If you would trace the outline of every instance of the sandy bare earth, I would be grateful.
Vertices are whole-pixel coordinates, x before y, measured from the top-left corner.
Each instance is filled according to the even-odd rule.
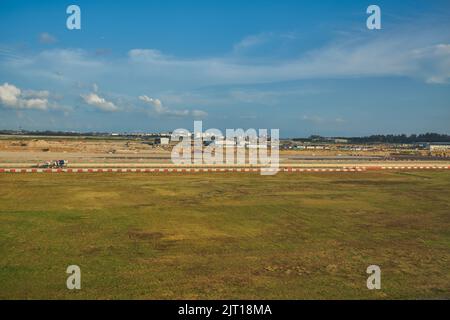
[[[50,160],[63,159],[69,161],[69,166],[74,168],[93,167],[105,168],[110,167],[143,167],[174,166],[171,160],[171,151],[169,147],[156,147],[141,141],[116,140],[52,139],[0,139],[0,168],[24,168],[35,167]],[[388,154],[381,152],[370,152],[360,153],[328,151],[280,151],[280,165],[292,167],[314,167],[323,168],[388,166],[450,166],[450,160],[422,157],[406,160],[383,160]]]

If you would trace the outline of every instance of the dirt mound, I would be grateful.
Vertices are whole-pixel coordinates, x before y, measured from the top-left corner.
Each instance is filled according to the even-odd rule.
[[[31,140],[28,144],[29,147],[34,148],[47,148],[49,147],[49,143],[47,141],[43,140],[33,139],[35,140]]]

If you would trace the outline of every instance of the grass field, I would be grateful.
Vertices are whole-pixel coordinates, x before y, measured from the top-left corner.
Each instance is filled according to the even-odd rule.
[[[367,298],[371,299],[424,298],[450,298],[450,172],[408,172],[327,173],[313,174],[280,174],[268,177],[255,174],[71,174],[0,174],[0,298],[127,299],[212,299],[221,298],[244,299]],[[368,290],[366,286],[366,267],[372,264],[380,265],[382,272],[382,290]],[[66,267],[72,264],[81,266],[82,289],[71,291],[66,288]]]

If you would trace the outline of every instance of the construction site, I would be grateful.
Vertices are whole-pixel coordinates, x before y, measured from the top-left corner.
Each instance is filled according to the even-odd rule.
[[[168,141],[164,144],[135,139],[124,139],[49,137],[1,136],[0,141],[0,169],[62,168],[67,169],[102,169],[189,168],[257,168],[261,166],[256,163],[250,163],[247,158],[246,164],[219,164],[211,165],[203,164],[175,165],[171,160],[171,151],[174,144]],[[300,144],[287,140],[280,140],[279,161],[280,168],[318,169],[373,168],[441,168],[450,166],[450,149],[448,145],[433,145],[427,146],[382,144],[370,145],[360,145],[336,143],[330,144],[325,143],[319,144]],[[245,150],[247,156],[251,151]]]

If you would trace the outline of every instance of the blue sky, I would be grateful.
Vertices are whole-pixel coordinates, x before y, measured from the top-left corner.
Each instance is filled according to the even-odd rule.
[[[44,1],[0,0],[0,128],[100,131],[170,131],[180,127],[192,129],[194,119],[204,120],[203,128],[279,128],[281,136],[307,136],[311,134],[350,136],[383,133],[418,133],[430,131],[449,133],[450,107],[450,1],[299,1],[229,1],[210,0],[170,1]],[[366,8],[371,4],[380,5],[382,17],[382,30],[367,30],[366,25]],[[76,3],[81,9],[81,30],[67,30],[66,25],[66,7]]]

